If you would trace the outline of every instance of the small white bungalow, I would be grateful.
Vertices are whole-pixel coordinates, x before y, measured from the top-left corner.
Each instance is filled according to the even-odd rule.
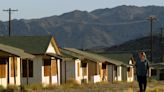
[[[158,80],[164,80],[164,63],[153,63],[155,64],[151,64],[150,67],[150,74],[151,78]]]
[[[33,55],[35,55],[35,58],[31,59],[32,60],[22,59],[21,62],[21,69],[20,74],[21,80],[21,84],[42,84],[46,85],[51,84],[60,84],[60,63],[61,61],[60,52],[54,38],[50,36],[13,36],[11,37],[0,37],[0,43],[6,44],[14,47],[22,49],[27,52]]]
[[[94,83],[104,81],[108,81],[113,82],[113,67],[117,65],[121,65],[121,63],[116,61],[114,62],[110,60],[110,59],[97,54],[91,53],[84,51],[79,50],[72,48],[65,48],[61,51],[66,55],[67,59],[68,57],[70,58],[68,62],[68,59],[65,64],[68,67],[65,67],[61,69],[66,69],[67,72],[64,74],[69,75],[73,75],[73,76],[66,78],[66,80],[70,78],[71,80],[72,78],[74,79],[80,83],[85,82],[92,82]],[[70,61],[71,59],[72,61],[72,62]],[[65,72],[64,70],[63,72]],[[73,69],[70,69],[71,68]]]
[[[34,56],[30,54],[24,52],[23,50],[13,47],[1,44],[0,45],[0,85],[4,86],[2,87],[7,87],[7,85],[19,85],[21,84],[21,80],[19,79],[21,79],[20,70],[21,72],[20,67],[21,69],[20,65],[21,59],[28,59],[26,60],[34,58]]]
[[[122,81],[133,82],[135,79],[134,70],[134,66],[131,65],[134,63],[133,55],[128,53],[101,53],[99,54],[109,58],[114,61],[120,62],[123,64],[114,67],[113,69],[114,71],[113,76],[114,74],[114,81]]]

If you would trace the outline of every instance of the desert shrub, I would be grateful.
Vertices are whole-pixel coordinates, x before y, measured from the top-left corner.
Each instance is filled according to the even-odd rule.
[[[15,85],[8,85],[6,89],[3,90],[6,92],[18,92],[19,91],[19,87]]]
[[[41,84],[32,84],[28,85],[24,85],[22,86],[24,90],[34,90],[43,89],[43,85]]]

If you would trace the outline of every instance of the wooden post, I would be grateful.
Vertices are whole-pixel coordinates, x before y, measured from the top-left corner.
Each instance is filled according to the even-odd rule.
[[[13,61],[11,62],[13,62],[13,66],[14,70],[13,69],[14,73],[14,85],[16,85],[16,79],[15,68],[15,64],[16,60],[15,62],[15,57],[12,57]]]
[[[26,80],[28,86],[29,82],[28,84],[29,76],[29,63],[28,59],[26,59],[26,63],[27,63],[26,67],[27,73]]]
[[[49,82],[50,86],[52,83],[52,79],[51,68],[52,66],[51,65],[52,61],[50,60],[49,73],[50,73],[49,76]]]

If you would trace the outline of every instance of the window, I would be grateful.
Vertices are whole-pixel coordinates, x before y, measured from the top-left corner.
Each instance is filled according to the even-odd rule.
[[[106,64],[104,63],[102,63],[102,69],[106,69]]]
[[[132,67],[128,67],[128,77],[132,77]]]
[[[50,72],[51,60],[49,59],[44,59],[44,76],[50,76],[51,73]]]
[[[157,74],[157,70],[156,69],[152,69],[151,71],[151,75],[154,76],[158,75]]]
[[[23,77],[33,77],[33,61],[29,60],[22,60],[22,67]]]
[[[6,59],[4,58],[0,58],[0,78],[5,78],[6,76]]]
[[[11,77],[14,77],[14,75],[17,76],[17,58],[15,57],[11,57]]]
[[[87,63],[81,63],[82,71],[83,74],[81,75],[86,76],[87,74]]]

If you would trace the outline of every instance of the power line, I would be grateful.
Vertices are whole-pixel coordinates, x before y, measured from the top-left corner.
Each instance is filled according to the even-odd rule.
[[[8,24],[9,36],[11,35],[11,12],[15,12],[19,10],[13,10],[10,8],[6,10],[2,10],[9,13],[9,20]]]
[[[148,20],[139,20],[127,22],[114,23],[110,24],[109,22],[108,24],[102,23],[93,23],[81,22],[77,22],[73,21],[63,20],[65,22],[74,23],[79,24],[90,25],[94,25],[107,26],[114,26],[125,25],[139,23],[146,22]]]

